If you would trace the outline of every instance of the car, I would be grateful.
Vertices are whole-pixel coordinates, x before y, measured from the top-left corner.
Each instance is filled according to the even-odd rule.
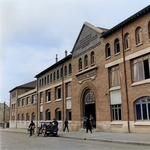
[[[39,137],[39,134],[42,134],[43,137],[48,136],[51,134],[54,136],[58,136],[58,125],[55,125],[54,122],[41,122],[41,127],[39,128],[38,135]]]

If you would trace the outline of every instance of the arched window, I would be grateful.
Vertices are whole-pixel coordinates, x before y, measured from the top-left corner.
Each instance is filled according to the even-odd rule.
[[[39,81],[39,87],[41,87],[41,78]]]
[[[148,24],[148,30],[149,40],[150,42],[150,20]]]
[[[124,50],[128,49],[129,47],[130,49],[130,42],[129,37],[129,33],[126,33],[124,36]]]
[[[109,58],[111,56],[110,49],[110,44],[108,42],[105,47],[105,52],[106,58]]]
[[[135,109],[136,119],[137,120],[150,120],[150,97],[142,97],[138,99],[134,102]]]
[[[47,75],[47,84],[49,84],[49,75]]]
[[[44,83],[43,78],[42,77],[42,87]]]
[[[46,75],[45,77],[45,86],[46,84]]]
[[[22,114],[21,120],[24,121],[24,114]]]
[[[136,46],[137,45],[139,44],[142,43],[142,31],[141,27],[137,27],[135,31]]]
[[[29,113],[27,113],[26,116],[26,121],[29,121]]]
[[[60,108],[57,108],[55,111],[55,116],[56,120],[61,120],[61,112]]]
[[[55,82],[56,77],[55,79],[55,71],[53,74],[53,79]]]
[[[48,120],[51,120],[50,113],[49,109],[47,109],[45,113],[45,117],[47,118],[44,119]]]
[[[57,70],[57,81],[59,78],[59,70]]]
[[[64,70],[65,72],[65,76],[67,76],[67,67],[66,65],[64,69],[66,70]]]
[[[52,72],[50,75],[50,82],[52,82]]]
[[[20,114],[18,114],[18,120],[20,120]]]
[[[87,68],[88,66],[88,57],[89,56],[85,55],[84,60],[84,67]]]
[[[115,39],[114,44],[114,49],[115,51],[114,50],[115,54],[120,53],[120,48],[119,39],[117,39],[119,38]]]
[[[34,121],[35,119],[35,113],[33,112],[31,116],[31,120]]]
[[[91,55],[91,65],[94,65],[94,52],[92,50]]]
[[[63,78],[63,68],[61,68],[61,78]]]
[[[72,74],[72,66],[70,62],[69,67],[69,75]]]
[[[82,59],[80,57],[79,62],[79,71],[83,70],[82,69]]]

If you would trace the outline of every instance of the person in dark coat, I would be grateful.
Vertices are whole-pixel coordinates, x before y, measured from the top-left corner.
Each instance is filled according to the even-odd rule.
[[[92,134],[92,128],[90,123],[89,118],[87,118],[86,127],[86,132],[87,134],[89,129],[90,130]]]
[[[64,122],[64,126],[65,125],[63,132],[64,131],[65,133],[66,127],[69,133],[68,122],[67,117]]]
[[[32,135],[34,132],[35,125],[33,121],[32,120],[29,126],[30,130],[30,134],[29,137],[32,136]]]
[[[58,123],[56,119],[54,117],[53,122],[55,126],[58,126]]]

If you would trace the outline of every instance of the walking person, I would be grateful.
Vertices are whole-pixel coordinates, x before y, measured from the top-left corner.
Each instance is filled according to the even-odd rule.
[[[90,117],[89,119],[92,129],[93,127],[93,120],[94,120],[92,115],[90,113]]]
[[[34,132],[35,125],[33,121],[32,120],[29,126],[30,130],[30,134],[29,137],[31,137]]]
[[[65,126],[63,131],[64,131],[65,133],[66,127],[69,133],[68,122],[67,118],[65,118],[64,124]]]
[[[92,128],[90,123],[89,118],[87,118],[86,127],[86,132],[87,134],[89,129],[92,134]]]

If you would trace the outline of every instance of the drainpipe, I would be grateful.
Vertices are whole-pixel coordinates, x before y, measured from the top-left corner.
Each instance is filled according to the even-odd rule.
[[[64,125],[63,127],[64,117],[64,111],[65,113],[64,108],[64,76],[63,63],[62,64],[62,68],[63,72],[62,79],[62,131],[63,129]]]
[[[126,94],[125,92],[126,96],[127,108],[127,115],[128,129],[129,134],[130,132],[130,124],[129,120],[130,122],[129,110],[129,106],[128,95],[127,82],[126,68],[125,57],[124,44],[123,30],[123,27],[122,30],[122,41],[123,55],[123,60],[124,68],[125,82],[125,86]]]

